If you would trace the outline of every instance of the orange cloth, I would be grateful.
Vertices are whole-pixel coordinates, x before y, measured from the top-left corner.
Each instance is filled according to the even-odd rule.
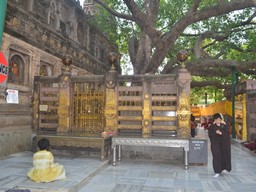
[[[232,116],[232,103],[229,101],[225,101],[227,100],[223,101],[222,101],[211,104],[205,107],[193,107],[191,108],[191,112],[192,112],[194,116],[211,116],[215,114],[215,113],[219,113],[226,114],[230,116]]]

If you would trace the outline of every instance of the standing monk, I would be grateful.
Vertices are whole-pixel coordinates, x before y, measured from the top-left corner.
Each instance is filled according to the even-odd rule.
[[[215,173],[214,177],[219,177],[220,173],[229,172],[231,171],[231,156],[230,137],[228,127],[223,120],[221,114],[217,113],[213,115],[213,124],[209,127],[208,132],[211,143],[211,150],[213,158],[213,168]]]

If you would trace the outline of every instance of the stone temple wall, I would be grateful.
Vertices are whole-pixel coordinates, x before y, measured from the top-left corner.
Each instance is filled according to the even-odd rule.
[[[11,154],[22,151],[29,150],[30,150],[32,142],[31,137],[32,139],[32,134],[31,123],[32,121],[31,108],[26,105],[3,104],[1,104],[0,111],[0,124],[1,128],[0,129],[0,159]]]

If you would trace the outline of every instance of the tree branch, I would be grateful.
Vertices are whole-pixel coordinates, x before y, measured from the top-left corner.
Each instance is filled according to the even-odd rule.
[[[106,9],[107,11],[113,15],[118,17],[121,18],[132,21],[135,21],[133,17],[132,16],[132,15],[123,14],[116,11],[110,8],[106,3],[101,0],[94,0],[94,1]]]
[[[220,82],[216,80],[211,80],[213,81],[199,81],[201,82],[196,81],[192,81],[191,84],[191,88],[200,87],[212,86],[220,89],[226,89],[230,87],[232,85],[226,84],[224,85],[220,83]]]
[[[177,68],[173,66],[178,63],[178,60],[175,56],[175,58],[167,63],[164,68],[161,72],[161,74],[164,74],[173,73],[171,72]]]
[[[243,25],[253,24],[251,23],[256,16],[256,11],[250,16],[252,17],[249,17],[246,21],[242,22],[241,21],[241,25],[242,25],[245,26]],[[255,22],[254,23],[255,25]]]
[[[221,3],[217,5],[203,9],[204,10],[199,11],[195,14],[193,18],[193,22],[196,22],[208,19],[208,18],[221,15],[234,11],[252,7],[255,7],[255,3],[256,4],[254,0],[237,0],[233,1],[224,3]]]
[[[163,61],[165,56],[171,48],[175,43],[176,40],[185,29],[185,28],[193,23],[200,21],[202,21],[212,17],[217,16],[228,13],[233,11],[255,6],[255,2],[252,0],[238,0],[230,2],[222,3],[215,6],[209,7],[202,10],[198,11],[193,14],[192,15],[192,11],[189,12],[184,16],[180,19],[178,21],[172,28],[170,31],[163,36],[163,44],[161,48],[156,50],[153,56],[150,64],[141,71],[145,73],[150,71],[151,69],[152,73],[156,72],[159,66],[159,64]],[[195,6],[194,4],[194,8],[192,5],[192,9],[193,11]],[[195,4],[199,1],[194,1]]]
[[[202,44],[204,39],[209,38],[215,39],[215,40],[219,41],[223,41],[223,40],[228,38],[228,36],[226,35],[221,35],[212,31],[207,31],[203,33],[202,33],[197,40],[194,47],[194,51],[196,59],[203,58],[210,58],[210,57],[204,50],[201,46]],[[205,48],[208,46],[203,47]]]
[[[194,0],[194,4],[192,5],[190,10],[188,12],[189,15],[193,15],[197,10],[197,9],[199,6],[201,2],[201,0]]]
[[[155,38],[158,38],[158,40],[161,35],[161,32],[157,31],[155,27],[155,22],[154,22],[156,18],[148,17],[150,16],[146,13],[143,13],[138,7],[134,0],[123,0],[130,11],[131,12],[135,22],[139,25],[141,29],[147,33],[152,40],[152,41],[156,41],[157,39]],[[159,4],[159,0],[152,0],[151,4],[156,4],[154,5],[158,6],[157,9],[158,11]]]
[[[256,61],[252,61],[246,62],[231,60],[230,60],[210,59],[197,59],[199,60],[195,60],[192,62],[187,62],[186,64],[187,68],[191,73],[192,75],[201,76],[218,77],[216,76],[222,77],[229,76],[231,73],[232,67],[234,66],[236,70],[236,72],[239,72],[250,75],[256,75]]]

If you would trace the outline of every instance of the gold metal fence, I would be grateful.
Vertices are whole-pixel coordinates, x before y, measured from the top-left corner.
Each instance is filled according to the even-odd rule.
[[[73,113],[72,120],[72,127],[71,131],[74,132],[78,132],[90,134],[97,134],[101,133],[104,129],[105,124],[104,115],[104,108],[105,104],[104,99],[104,91],[103,86],[101,83],[97,82],[79,82],[74,84],[73,101],[73,105],[72,109]]]

